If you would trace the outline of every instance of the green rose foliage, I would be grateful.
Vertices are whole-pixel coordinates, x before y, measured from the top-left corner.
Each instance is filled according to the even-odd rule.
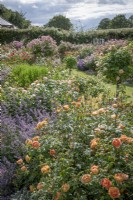
[[[74,58],[76,57],[71,56],[67,56],[67,58],[66,56],[64,60],[66,63],[66,67],[69,69],[71,69],[75,67],[77,63],[76,59]]]
[[[130,75],[130,74],[133,67],[132,57],[132,53],[130,49],[127,47],[122,48],[118,49],[115,48],[115,46],[112,50],[103,57],[100,60],[100,68],[99,66],[98,71],[102,72],[102,73],[107,79],[108,80],[114,83],[116,83],[118,80],[120,83],[124,81],[131,76]]]
[[[35,200],[47,199],[50,200],[55,199],[68,200],[75,200],[79,199],[85,200],[89,199],[96,200],[111,200],[112,196],[108,193],[108,188],[101,184],[104,177],[110,180],[112,187],[116,187],[119,191],[114,198],[120,197],[122,199],[127,199],[131,200],[133,182],[131,177],[132,169],[132,137],[131,139],[132,131],[132,125],[131,121],[132,115],[131,110],[127,107],[125,107],[125,112],[120,105],[109,105],[106,107],[94,109],[91,102],[86,102],[82,96],[82,98],[56,109],[55,111],[56,115],[56,119],[46,119],[42,122],[38,123],[36,127],[37,131],[35,136],[39,134],[39,137],[35,137],[31,140],[27,142],[25,147],[30,160],[27,160],[25,156],[23,158],[23,163],[19,165],[16,174],[19,187],[24,184],[27,188],[30,188],[31,194],[30,199]],[[125,178],[121,181],[115,178],[117,174],[125,174]],[[89,179],[85,180],[83,175],[88,175]],[[92,166],[96,166],[97,171],[92,170]],[[127,138],[126,140],[122,139],[123,133]],[[118,144],[114,143],[115,138],[119,141]],[[27,168],[22,168],[23,165]]]

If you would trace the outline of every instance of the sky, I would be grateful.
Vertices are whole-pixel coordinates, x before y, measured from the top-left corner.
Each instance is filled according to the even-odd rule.
[[[46,24],[52,17],[60,14],[65,16],[65,17],[69,18],[74,25],[74,28],[78,30],[82,29],[85,30],[96,28],[101,20],[101,19],[106,18],[106,17],[111,19],[115,16],[119,14],[125,14],[127,18],[132,15],[133,15],[133,0],[0,0],[0,4],[2,4],[8,8],[25,14],[25,18],[31,20],[32,24],[38,26],[42,26]]]

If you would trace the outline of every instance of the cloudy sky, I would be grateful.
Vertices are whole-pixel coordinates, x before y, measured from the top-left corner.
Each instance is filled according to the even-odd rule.
[[[112,19],[115,15],[120,14],[126,14],[126,18],[133,14],[133,0],[0,0],[0,3],[13,10],[25,13],[25,17],[31,21],[33,25],[36,25],[41,26],[47,23],[52,17],[56,15],[61,14],[69,18],[76,28],[76,26],[79,30],[82,26],[83,30],[97,27],[97,26],[101,19],[108,17]]]

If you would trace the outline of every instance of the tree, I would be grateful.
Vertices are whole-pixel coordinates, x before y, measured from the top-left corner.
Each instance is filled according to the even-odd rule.
[[[108,18],[105,18],[101,20],[98,26],[98,29],[109,29],[110,27],[110,21],[112,21]]]
[[[119,14],[121,15],[118,15],[111,20],[110,24],[110,28],[116,29],[119,28],[125,28],[130,27],[129,24],[128,18],[127,20],[125,16],[126,15]]]
[[[0,4],[0,16],[6,20],[13,24],[19,28],[28,28],[30,26],[31,22],[25,18],[25,13],[24,15],[21,11],[20,13],[16,11],[12,11],[11,9],[7,9],[4,5]]]
[[[64,17],[66,16],[60,15],[56,15],[58,16],[55,16],[51,19],[49,21],[45,26],[46,27],[53,27],[62,29],[66,30],[70,30],[73,26],[69,18]]]
[[[131,15],[128,20],[129,20],[130,26],[131,27],[133,28],[133,15]]]

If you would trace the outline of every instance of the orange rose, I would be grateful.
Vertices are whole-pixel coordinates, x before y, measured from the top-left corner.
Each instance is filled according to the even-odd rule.
[[[50,172],[50,168],[49,165],[46,165],[41,168],[41,172],[45,174]]]
[[[96,116],[100,113],[97,111],[93,111],[92,114],[94,116]]]
[[[108,192],[111,198],[116,199],[114,198],[119,198],[120,196],[120,192],[118,188],[116,187],[110,187]]]
[[[73,105],[76,105],[77,102],[74,101],[70,103]]]
[[[31,139],[34,141],[38,141],[40,137],[38,136],[36,136]]]
[[[63,192],[68,192],[69,188],[70,190],[70,185],[66,183],[64,184],[63,184],[61,188],[62,188]]]
[[[90,170],[92,173],[93,174],[98,174],[99,172],[99,167],[95,165],[93,165]]]
[[[34,192],[35,191],[35,187],[32,185],[29,186],[30,192]]]
[[[43,189],[43,183],[38,183],[37,188],[39,190]]]
[[[108,178],[103,178],[100,183],[101,185],[107,189],[109,189],[111,187],[112,183]]]
[[[34,148],[39,148],[40,147],[40,143],[37,141],[33,141],[32,146]]]
[[[102,131],[100,128],[95,128],[94,130],[95,134],[99,134],[103,132]]]
[[[119,148],[120,147],[122,143],[120,139],[118,138],[114,138],[112,142],[112,143],[114,147]]]
[[[20,165],[24,162],[23,161],[22,158],[21,160],[20,158],[19,160],[15,162]]]
[[[91,149],[95,149],[97,147],[98,143],[95,141],[91,143],[90,147]]]
[[[100,108],[98,111],[98,113],[103,114],[101,113],[105,113],[105,108]]]
[[[89,183],[91,180],[91,175],[89,174],[84,174],[81,178],[81,182],[84,184]]]
[[[56,112],[56,113],[60,113],[61,111],[61,109],[57,109]]]
[[[91,149],[97,148],[96,147],[98,144],[98,140],[99,142],[100,138],[96,138],[92,140],[91,139],[90,146]]]
[[[59,200],[61,195],[61,192],[57,192],[56,195],[57,196],[53,199],[55,200]]]
[[[119,124],[118,128],[123,130],[124,128],[125,130],[125,126],[123,124]]]
[[[127,143],[133,143],[133,138],[129,137],[127,139]]]
[[[81,104],[80,102],[76,102],[75,106],[76,108],[80,108]]]
[[[52,156],[56,154],[56,151],[53,149],[51,149],[49,153],[51,154],[49,155],[53,155]]]
[[[114,178],[118,183],[122,183],[123,181],[128,179],[128,175],[123,173],[118,173],[116,174],[115,174]]]
[[[31,139],[27,139],[25,143],[27,145],[32,145],[32,143],[33,143]]]
[[[40,129],[44,126],[48,124],[48,121],[46,119],[44,120],[43,121],[38,123],[36,127],[36,129]]]
[[[116,119],[118,117],[116,116],[118,115],[115,114],[111,115],[112,120],[113,119]]]
[[[127,141],[128,137],[125,135],[121,135],[120,140],[123,142]]]
[[[117,108],[119,106],[117,104],[113,104],[112,106],[113,108]]]
[[[26,166],[22,166],[21,168],[21,172],[22,170],[23,172],[27,170],[27,167]]]
[[[64,110],[67,110],[65,111],[69,110],[69,105],[65,105],[63,106]]]
[[[27,154],[25,157],[26,162],[28,162],[29,163],[31,159]]]

